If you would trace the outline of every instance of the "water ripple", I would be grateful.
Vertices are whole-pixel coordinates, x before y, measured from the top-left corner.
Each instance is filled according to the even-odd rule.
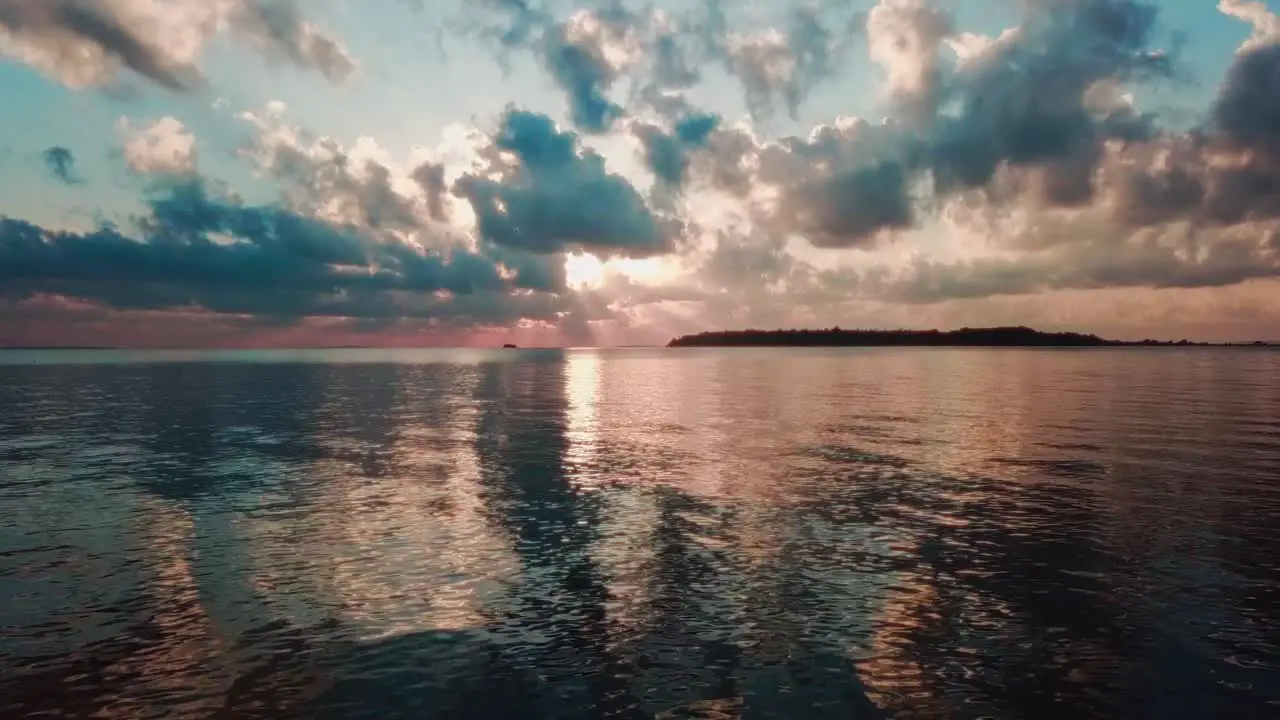
[[[722,351],[342,352],[216,355],[38,354],[0,365],[0,602],[0,717],[453,718],[1264,717],[1280,704],[1280,354],[1220,351],[741,350]]]

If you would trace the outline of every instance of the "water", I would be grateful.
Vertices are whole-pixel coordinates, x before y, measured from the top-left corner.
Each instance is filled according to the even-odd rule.
[[[462,352],[352,351],[211,354],[0,352],[0,717],[592,718],[1280,717],[1280,352],[1242,349],[970,350],[908,349]]]

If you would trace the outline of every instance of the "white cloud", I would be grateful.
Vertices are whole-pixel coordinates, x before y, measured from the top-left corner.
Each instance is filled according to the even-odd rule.
[[[167,116],[145,125],[135,126],[126,118],[120,118],[119,127],[126,136],[123,147],[124,158],[130,170],[139,174],[186,174],[194,171],[196,167],[195,137],[175,117]]]
[[[1243,52],[1258,46],[1280,42],[1280,17],[1270,11],[1265,3],[1254,0],[1220,0],[1217,8],[1220,12],[1248,23],[1253,26],[1253,34],[1242,45],[1240,49]]]
[[[938,77],[939,50],[943,41],[952,33],[951,18],[928,0],[883,0],[868,13],[866,29],[871,59],[885,69],[887,76],[887,89],[891,99],[909,110],[929,111],[933,103]]]

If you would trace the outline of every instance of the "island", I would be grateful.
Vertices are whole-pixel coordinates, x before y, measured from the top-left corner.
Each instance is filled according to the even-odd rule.
[[[503,349],[518,349],[518,345],[510,343],[507,343],[503,345]]]
[[[837,327],[826,329],[759,330],[713,331],[673,338],[666,347],[728,347],[747,346],[802,347],[861,346],[988,347],[1101,347],[1124,346],[1206,346],[1210,343],[1181,340],[1176,342],[1151,340],[1135,341],[1107,340],[1096,335],[1071,332],[1044,332],[1023,326],[1012,327],[964,328],[949,331],[931,330],[848,330]]]

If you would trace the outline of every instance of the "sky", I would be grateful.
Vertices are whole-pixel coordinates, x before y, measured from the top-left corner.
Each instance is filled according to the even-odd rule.
[[[652,344],[702,330],[792,327],[939,328],[1019,324],[1127,339],[1280,340],[1280,5],[1267,0],[252,0],[0,0],[0,346],[65,345],[163,347],[599,345]]]

